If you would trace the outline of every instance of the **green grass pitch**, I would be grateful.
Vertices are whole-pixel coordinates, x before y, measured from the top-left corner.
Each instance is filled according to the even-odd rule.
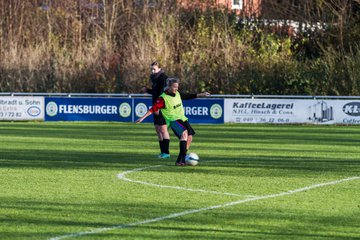
[[[214,125],[193,125],[196,133],[190,152],[196,152],[200,157],[199,165],[194,167],[175,167],[174,163],[178,152],[178,141],[172,133],[170,145],[171,159],[157,159],[158,143],[152,124],[108,123],[86,123],[0,122],[0,239],[106,239],[353,239],[360,239],[360,126],[296,125],[250,125],[236,124]]]

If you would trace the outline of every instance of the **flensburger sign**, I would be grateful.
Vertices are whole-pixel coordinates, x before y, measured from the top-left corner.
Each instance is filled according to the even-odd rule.
[[[224,103],[222,99],[203,99],[198,98],[198,99],[187,100],[183,100],[184,111],[185,115],[189,118],[189,123],[209,123],[211,124],[224,123],[224,113],[223,109],[224,107]],[[134,99],[134,106],[135,120],[138,118],[143,116],[146,112],[152,105],[151,99],[147,98],[141,98],[137,99]],[[153,122],[152,117],[149,117],[144,120],[144,122]]]
[[[131,100],[122,98],[45,98],[45,121],[131,121],[132,108],[131,105]]]
[[[108,121],[133,122],[144,115],[152,105],[151,98],[81,98],[45,97],[45,121]],[[223,99],[192,99],[194,100],[183,101],[185,114],[189,118],[191,123],[224,123]],[[153,122],[153,117],[147,117],[144,122]]]

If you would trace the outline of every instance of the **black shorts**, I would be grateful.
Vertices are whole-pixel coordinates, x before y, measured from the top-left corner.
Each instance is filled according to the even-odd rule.
[[[188,131],[188,135],[195,135],[195,131],[194,130],[191,126],[188,121],[177,120],[175,121],[170,122],[170,126],[176,136],[180,139],[183,132],[186,130]]]
[[[153,115],[154,126],[155,125],[166,125],[166,122],[161,112],[161,110],[160,110],[158,115],[157,116],[154,112]]]

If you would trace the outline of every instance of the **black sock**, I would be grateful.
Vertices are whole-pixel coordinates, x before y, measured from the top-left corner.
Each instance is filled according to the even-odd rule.
[[[164,153],[164,144],[163,140],[161,141],[159,140],[160,149],[161,153]]]
[[[169,145],[170,139],[163,139],[163,151],[162,152],[167,154],[171,154],[169,152]]]
[[[177,160],[177,162],[181,162],[185,161],[185,157],[187,152],[187,141],[180,141],[180,150]]]

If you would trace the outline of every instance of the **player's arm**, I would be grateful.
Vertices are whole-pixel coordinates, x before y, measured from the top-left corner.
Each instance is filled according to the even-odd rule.
[[[158,99],[150,109],[146,112],[144,116],[140,117],[136,122],[136,123],[140,123],[146,118],[155,112],[165,107],[165,102],[163,98],[161,97],[158,98]]]
[[[203,92],[201,93],[197,93],[197,97],[207,97],[211,95],[209,92]]]
[[[145,86],[144,85],[141,89],[141,93],[145,93],[152,94],[153,90],[149,88],[148,88]]]
[[[152,114],[152,113],[150,110],[146,112],[144,116],[140,117],[137,121],[136,119],[136,123],[140,123],[146,118]]]
[[[210,93],[206,92],[198,93],[184,93],[180,92],[181,99],[184,100],[189,100],[194,99],[200,97],[205,97],[210,96]]]

